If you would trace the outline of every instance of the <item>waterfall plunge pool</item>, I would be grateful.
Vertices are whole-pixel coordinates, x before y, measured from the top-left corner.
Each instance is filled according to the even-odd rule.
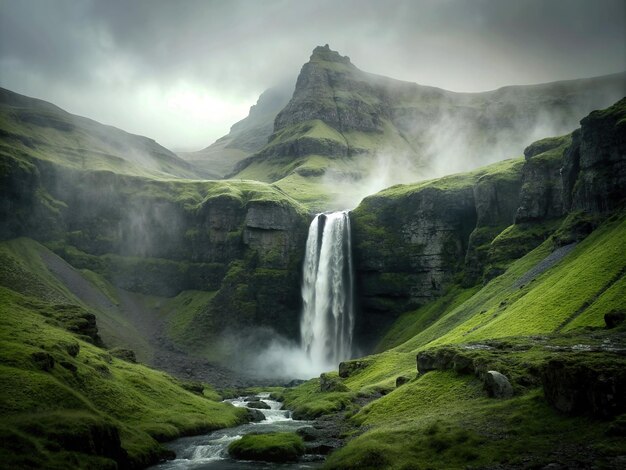
[[[322,456],[305,455],[301,461],[292,463],[282,463],[235,460],[228,455],[228,447],[230,443],[249,433],[294,432],[298,429],[310,426],[310,421],[292,420],[290,410],[282,410],[282,403],[269,399],[269,393],[263,393],[255,396],[271,407],[260,410],[266,418],[258,423],[250,423],[231,428],[222,429],[207,434],[180,438],[165,444],[166,447],[176,453],[176,458],[149,468],[156,470],[182,470],[186,469],[201,470],[205,469],[210,470],[281,469],[287,470],[320,468],[322,464]],[[238,407],[246,407],[246,397],[224,400]]]

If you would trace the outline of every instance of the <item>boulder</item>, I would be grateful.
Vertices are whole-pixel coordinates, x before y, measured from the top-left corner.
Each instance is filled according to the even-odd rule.
[[[334,377],[324,373],[320,375],[320,391],[325,392],[345,392],[349,389],[341,381],[338,377]]]
[[[351,376],[354,372],[365,369],[370,363],[370,361],[358,360],[354,360],[352,361],[345,361],[340,363],[338,369],[338,373],[339,377],[344,378]]]
[[[248,408],[247,411],[247,415],[249,422],[260,422],[265,420],[265,416],[262,412],[257,409],[252,408]]]
[[[423,374],[431,370],[446,370],[451,369],[459,373],[473,373],[475,368],[472,358],[452,349],[444,348],[439,349],[424,351],[417,355],[417,367],[418,373]]]
[[[626,313],[623,311],[618,311],[614,310],[604,315],[604,319],[607,329],[611,329],[616,327],[622,324],[626,318]]]
[[[550,405],[562,412],[573,415],[586,414],[602,417],[616,416],[626,411],[626,404],[623,398],[626,394],[626,368],[623,360],[591,361],[584,362],[573,359],[551,359],[544,367],[541,373],[541,379],[546,399]]]
[[[396,378],[396,383],[395,381],[396,387],[396,388],[401,386],[407,383],[411,380],[411,378],[406,376],[400,376]]]
[[[262,401],[258,400],[259,401],[251,401],[246,403],[246,407],[256,409],[272,409],[269,405]]]
[[[513,389],[507,377],[499,372],[491,370],[488,370],[484,376],[484,387],[490,397],[495,398],[510,398],[513,394]]]

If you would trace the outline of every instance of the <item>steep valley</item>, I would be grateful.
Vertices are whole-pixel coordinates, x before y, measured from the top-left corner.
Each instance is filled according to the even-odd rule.
[[[173,456],[162,442],[259,420],[258,413],[221,400],[268,391],[298,418],[313,421],[297,434],[250,438],[252,447],[294,443],[300,454],[316,455],[325,468],[622,468],[626,458],[626,301],[626,103],[625,74],[465,95],[367,74],[327,46],[316,48],[293,88],[288,84],[262,95],[249,117],[232,127],[230,134],[203,151],[177,156],[153,141],[71,115],[53,105],[2,89],[0,95],[0,409],[2,413],[0,459],[7,468],[143,468]],[[328,294],[335,302],[350,303],[354,324],[346,359],[313,380],[306,370],[277,366],[302,352],[303,277],[308,228],[321,235],[328,221],[314,218],[317,211],[352,209],[343,219],[341,245],[350,252],[350,276],[341,263],[331,286],[354,291]]]

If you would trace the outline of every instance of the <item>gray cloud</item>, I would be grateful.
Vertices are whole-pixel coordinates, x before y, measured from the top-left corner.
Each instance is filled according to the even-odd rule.
[[[0,0],[0,85],[54,102],[71,111],[135,132],[148,135],[173,148],[201,148],[226,132],[232,122],[243,117],[262,90],[298,71],[316,45],[328,43],[366,71],[458,91],[480,91],[510,84],[522,84],[598,75],[626,69],[626,4],[621,0],[522,0],[516,1],[486,0],[464,1],[458,0],[388,1],[362,0],[302,2],[281,0],[259,1],[162,1]]]

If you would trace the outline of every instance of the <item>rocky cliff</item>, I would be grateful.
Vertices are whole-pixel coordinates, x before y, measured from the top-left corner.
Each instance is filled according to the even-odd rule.
[[[194,348],[227,329],[239,332],[252,327],[266,326],[290,338],[298,338],[300,299],[300,268],[309,220],[308,212],[297,202],[271,185],[254,182],[223,182],[174,179],[165,180],[116,172],[77,167],[61,159],[52,159],[48,153],[43,158],[36,147],[20,152],[10,137],[0,146],[0,239],[5,240],[21,237],[29,237],[44,243],[75,268],[96,272],[117,287],[133,294],[173,298],[186,291],[200,292],[197,308],[198,324],[187,323],[179,336],[187,339],[183,347]],[[42,141],[50,134],[37,128],[29,130],[31,139]],[[159,321],[157,309],[153,309],[153,318],[144,321]]]
[[[593,112],[581,121],[581,128],[570,135],[538,141],[525,148],[525,159],[508,160],[470,173],[451,176],[415,185],[398,185],[367,198],[352,212],[355,258],[361,311],[357,334],[365,344],[371,344],[378,330],[388,324],[399,314],[439,297],[452,284],[471,285],[480,280],[488,280],[501,273],[510,261],[520,257],[542,242],[562,224],[554,239],[555,247],[574,242],[587,235],[604,215],[623,206],[625,197],[626,135],[624,128],[626,113],[626,98],[607,109]]]
[[[333,191],[337,181],[356,183],[380,172],[380,159],[393,168],[401,162],[402,171],[389,176],[389,183],[419,179],[428,174],[441,174],[470,169],[513,155],[519,154],[527,143],[545,135],[570,132],[576,128],[578,121],[592,110],[608,106],[624,95],[625,74],[532,86],[506,87],[486,93],[457,93],[369,74],[358,69],[349,59],[332,50],[327,45],[314,48],[309,61],[302,68],[291,100],[277,115],[267,145],[239,163],[233,173],[240,177],[276,182],[284,190],[304,201],[309,194],[300,195],[298,189],[305,185],[319,194]]]

